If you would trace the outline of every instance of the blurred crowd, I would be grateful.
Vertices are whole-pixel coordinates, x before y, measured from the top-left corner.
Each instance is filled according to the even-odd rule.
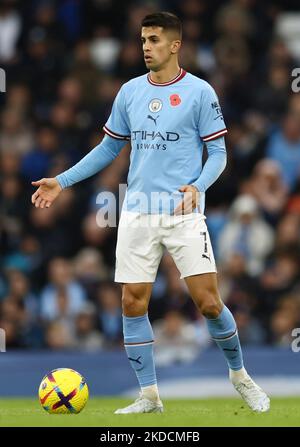
[[[184,23],[184,41],[180,58],[182,67],[212,84],[219,96],[228,130],[226,138],[228,161],[226,170],[208,192],[206,199],[206,217],[218,265],[219,284],[222,297],[236,317],[242,344],[290,346],[292,329],[300,326],[300,94],[292,91],[292,70],[300,65],[300,12],[298,1],[220,0],[127,1],[107,0],[1,0],[0,5],[0,67],[6,71],[7,91],[0,94],[0,152],[1,180],[0,203],[0,327],[6,331],[7,348],[96,350],[101,349],[119,349],[122,345],[121,287],[113,282],[117,228],[100,228],[96,223],[97,195],[102,191],[118,192],[119,183],[126,183],[130,149],[128,144],[112,164],[94,177],[64,191],[50,209],[36,209],[31,205],[32,180],[56,175],[75,163],[103,139],[102,127],[108,118],[113,100],[122,83],[145,72],[140,41],[140,21],[148,13],[165,9],[177,13]],[[203,317],[196,310],[172,259],[165,253],[155,282],[149,311],[156,337],[158,362],[187,361],[211,343]]]

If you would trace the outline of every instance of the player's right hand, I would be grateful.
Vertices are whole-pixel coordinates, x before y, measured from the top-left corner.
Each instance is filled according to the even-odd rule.
[[[56,178],[44,178],[39,180],[30,182],[33,186],[37,186],[38,188],[31,198],[32,203],[34,204],[36,208],[49,208],[53,202],[55,200],[62,190],[62,189]]]

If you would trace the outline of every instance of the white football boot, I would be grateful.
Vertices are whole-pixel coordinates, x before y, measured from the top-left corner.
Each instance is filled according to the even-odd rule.
[[[266,393],[253,381],[244,368],[243,370],[238,372],[229,370],[229,377],[234,387],[238,392],[250,408],[251,409],[256,412],[265,412],[269,410],[270,406],[270,400]]]
[[[140,397],[135,400],[135,402],[126,407],[119,409],[118,409],[113,413],[116,414],[121,414],[142,413],[162,413],[163,411],[163,405],[161,401],[160,400],[156,401],[151,400],[144,397],[143,397],[141,393],[140,392]]]

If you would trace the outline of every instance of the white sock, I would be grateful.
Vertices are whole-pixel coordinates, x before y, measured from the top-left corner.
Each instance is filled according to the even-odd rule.
[[[248,376],[247,372],[244,367],[239,370],[235,370],[229,369],[229,376],[231,381],[236,383],[240,381],[246,377]]]
[[[157,384],[153,384],[155,385],[152,385],[144,387],[141,388],[142,394],[142,396],[150,400],[154,401],[158,401],[160,400],[159,395]]]

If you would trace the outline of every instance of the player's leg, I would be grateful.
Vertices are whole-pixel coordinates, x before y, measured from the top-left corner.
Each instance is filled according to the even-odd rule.
[[[123,318],[124,346],[131,365],[135,372],[141,389],[140,396],[134,403],[125,408],[116,411],[117,414],[159,412],[163,412],[163,407],[159,397],[153,353],[154,336],[148,316],[148,307],[152,289],[152,283],[142,283],[132,284],[123,284],[122,302]]]
[[[153,345],[154,339],[151,325],[148,316],[148,307],[152,289],[152,284],[155,279],[157,270],[163,251],[158,235],[158,228],[151,224],[149,216],[131,214],[124,225],[121,218],[118,233],[118,237],[116,253],[117,258],[115,280],[122,283],[122,299],[123,321],[124,343],[126,352],[131,365],[134,370],[141,388],[140,396],[132,405],[118,410],[114,413],[121,414],[155,412],[163,412],[163,407],[158,394],[156,375],[153,354]]]
[[[231,382],[253,411],[263,412],[269,410],[270,402],[266,394],[250,377],[244,368],[242,352],[235,321],[233,316],[229,309],[223,304],[220,298],[217,286],[217,280],[215,272],[191,276],[185,278],[186,283],[193,300],[200,311],[206,319],[208,328],[211,335],[225,356],[229,369],[229,375]]]
[[[216,273],[206,273],[190,276],[184,278],[189,290],[191,296],[198,309],[206,319],[209,332],[224,354],[230,369],[235,370],[239,370],[243,368],[243,358],[235,321],[231,312],[224,304],[221,299],[218,291]]]
[[[163,242],[171,254],[189,289],[192,298],[202,314],[206,317],[209,331],[223,353],[228,363],[231,382],[254,411],[266,411],[269,407],[269,400],[265,393],[252,381],[244,369],[242,353],[235,321],[230,311],[224,304],[221,299],[218,291],[216,275],[216,266],[208,232],[203,215],[191,214],[173,220],[173,225],[167,228]]]

